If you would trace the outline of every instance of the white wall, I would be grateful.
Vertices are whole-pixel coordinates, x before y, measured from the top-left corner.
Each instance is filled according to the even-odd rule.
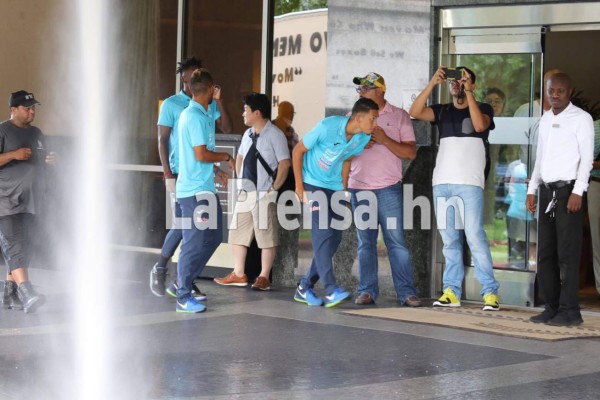
[[[296,114],[292,125],[300,137],[315,126],[325,116],[325,80],[327,68],[327,10],[292,13],[276,18],[274,24],[273,83],[272,87],[273,101],[272,115],[273,119],[277,116],[277,102],[288,101],[295,105]],[[290,36],[293,44],[290,46]]]

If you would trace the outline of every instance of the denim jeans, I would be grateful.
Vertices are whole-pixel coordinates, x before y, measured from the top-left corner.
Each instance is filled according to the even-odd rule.
[[[459,226],[455,226],[455,222],[464,227],[464,234],[470,249],[475,268],[476,279],[482,284],[481,296],[487,293],[497,294],[499,286],[498,282],[494,279],[492,260],[488,242],[483,226],[484,192],[482,188],[474,185],[441,184],[433,186],[433,193],[438,229],[443,241],[443,252],[446,264],[443,275],[443,289],[451,288],[460,299],[462,291],[462,282],[464,277],[463,246],[463,229]],[[438,209],[438,203],[443,200],[447,201],[447,219],[443,220],[444,215]]]
[[[362,205],[376,207],[378,225],[382,231],[389,258],[394,286],[399,300],[403,302],[410,296],[416,295],[413,280],[413,270],[408,249],[404,240],[403,217],[403,191],[402,182],[381,189],[369,190],[376,196],[377,204],[369,204],[368,200],[357,200],[357,194],[362,190],[350,189],[352,206],[353,210]],[[358,245],[359,279],[358,293],[367,292],[376,300],[379,293],[378,280],[378,269],[377,240],[379,232],[378,228],[371,228],[361,229],[357,226]]]
[[[191,296],[193,280],[201,274],[206,264],[222,241],[223,216],[221,206],[216,194],[205,194],[200,200],[195,197],[181,198],[177,199],[181,205],[182,217],[190,220],[191,227],[182,227],[182,242],[181,251],[177,268],[177,276],[178,286],[177,295],[178,301],[184,302]],[[206,212],[208,202],[207,197],[214,196],[214,205],[216,201],[216,212]],[[207,224],[206,219],[209,221],[216,221],[216,227],[197,227],[194,222],[199,222],[203,219]]]
[[[182,239],[182,233],[181,228],[177,222],[177,219],[182,218],[181,207],[179,203],[176,198],[174,193],[170,193],[171,205],[173,216],[173,222],[171,228],[168,232],[164,240],[163,245],[161,249],[161,254],[166,260],[172,257]]]
[[[340,219],[338,215],[333,212],[331,206],[331,197],[335,192],[331,190],[304,183],[305,190],[308,194],[311,209],[312,225],[311,229],[312,235],[313,257],[309,270],[305,276],[300,281],[300,286],[304,289],[313,288],[317,281],[321,279],[324,286],[326,295],[330,295],[338,288],[333,271],[333,257],[337,250],[341,242],[343,231],[331,228],[331,223],[333,219]],[[327,227],[319,227],[319,215],[324,212],[327,213]],[[314,193],[321,192],[326,196],[326,204],[321,204],[317,202]]]

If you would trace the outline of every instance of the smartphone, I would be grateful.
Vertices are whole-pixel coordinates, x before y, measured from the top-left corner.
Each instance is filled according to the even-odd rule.
[[[462,78],[463,72],[463,68],[443,68],[444,73],[447,80],[459,80]]]

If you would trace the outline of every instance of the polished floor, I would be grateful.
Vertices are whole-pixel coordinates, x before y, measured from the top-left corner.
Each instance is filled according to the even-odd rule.
[[[600,399],[600,340],[582,339],[554,342],[533,341],[445,328],[346,315],[340,311],[357,308],[350,302],[334,309],[312,308],[292,301],[293,289],[275,289],[265,293],[239,288],[219,287],[207,279],[199,282],[209,297],[207,313],[193,315],[176,314],[174,298],[155,298],[146,287],[149,264],[120,269],[109,288],[100,288],[89,282],[89,297],[75,301],[94,302],[106,295],[117,298],[109,353],[112,357],[110,389],[112,399],[467,399]],[[79,399],[73,391],[74,364],[71,307],[64,275],[57,271],[33,269],[32,276],[40,291],[47,294],[47,303],[35,315],[0,309],[0,399]],[[395,306],[393,299],[381,299],[378,306]]]

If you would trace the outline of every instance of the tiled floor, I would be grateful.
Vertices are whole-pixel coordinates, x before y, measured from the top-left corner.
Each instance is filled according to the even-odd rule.
[[[115,327],[108,352],[111,356],[109,387],[112,399],[194,399],[199,398],[288,399],[527,399],[597,399],[600,390],[600,340],[582,339],[550,343],[469,332],[461,330],[344,315],[339,311],[356,308],[351,302],[334,309],[312,308],[292,301],[293,289],[279,289],[264,293],[241,288],[224,288],[207,281],[199,282],[209,296],[207,313],[195,315],[176,315],[174,298],[155,298],[147,288],[148,265],[123,267],[108,290],[90,285],[89,297],[80,301],[95,301],[108,294],[117,299],[114,314]],[[48,296],[47,304],[35,314],[0,310],[0,399],[79,399],[73,390],[75,383],[72,318],[68,311],[68,288],[60,271],[32,270],[33,279]],[[395,306],[393,299],[380,299],[379,306]]]

